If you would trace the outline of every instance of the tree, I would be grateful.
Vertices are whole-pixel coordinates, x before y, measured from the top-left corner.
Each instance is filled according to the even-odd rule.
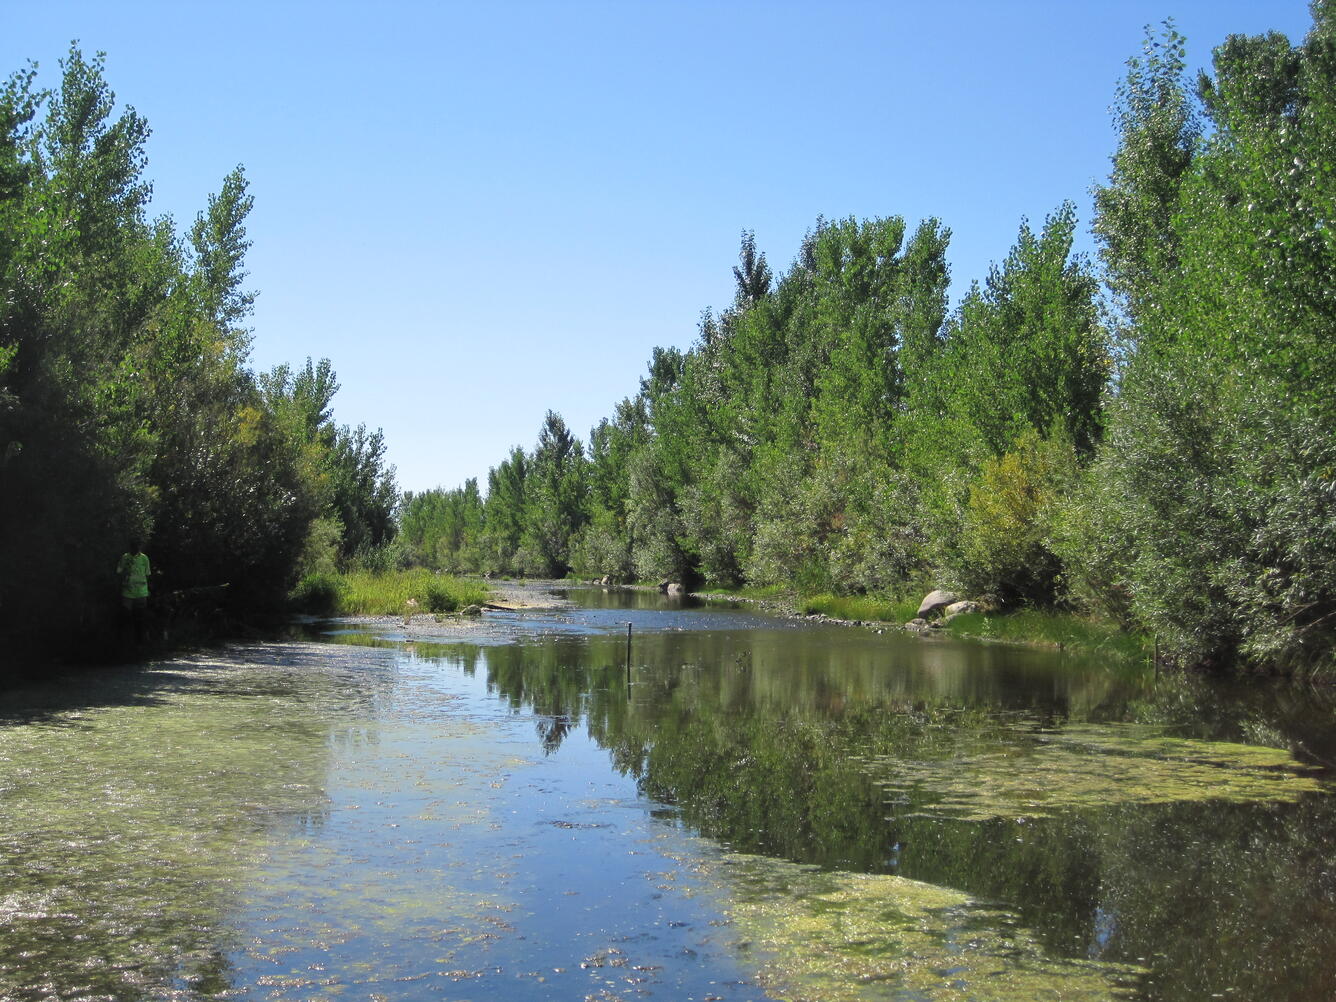
[[[1199,115],[1185,78],[1185,40],[1168,19],[1157,36],[1148,28],[1142,57],[1129,60],[1127,76],[1119,87],[1114,111],[1119,142],[1108,184],[1094,188],[1096,214],[1093,229],[1101,243],[1100,255],[1108,285],[1131,320],[1143,317],[1151,305],[1159,277],[1178,266],[1178,237],[1171,220],[1178,207],[1180,186],[1192,163],[1201,135]]]
[[[1336,427],[1336,367],[1330,334],[1336,315],[1336,257],[1326,228],[1336,206],[1332,151],[1336,136],[1336,29],[1330,4],[1314,5],[1314,25],[1303,46],[1293,47],[1282,36],[1232,37],[1216,51],[1213,76],[1203,76],[1198,90],[1214,129],[1183,177],[1171,223],[1177,266],[1160,269],[1146,297],[1156,308],[1143,314],[1110,430],[1106,496],[1116,500],[1118,528],[1134,545],[1127,584],[1135,617],[1160,637],[1164,647],[1184,660],[1221,662],[1239,657],[1261,663],[1312,667],[1331,663],[1336,646],[1336,536],[1331,513],[1332,427]]]
[[[149,538],[160,608],[181,608],[203,587],[235,609],[273,605],[291,584],[316,519],[327,512],[331,488],[324,462],[337,436],[325,436],[333,370],[308,366],[298,393],[290,395],[287,369],[259,381],[247,370],[244,322],[254,295],[243,291],[246,218],[252,204],[241,168],[232,172],[183,240],[169,218],[147,219],[146,122],[130,108],[120,111],[103,74],[103,56],[86,59],[75,45],[61,63],[61,85],[51,92],[35,90],[35,68],[13,75],[0,90],[0,477],[0,565],[24,569],[22,574],[0,575],[0,627],[10,644],[17,633],[43,630],[41,649],[101,639],[114,611],[116,557],[133,535]],[[384,443],[363,433],[348,452],[378,461]],[[56,619],[67,627],[53,644],[49,625]]]
[[[517,559],[525,530],[529,465],[528,457],[522,447],[514,446],[507,459],[489,471],[487,496],[484,506],[484,564],[488,570],[505,574],[520,572],[522,568]]]
[[[336,432],[327,460],[332,496],[332,510],[343,526],[343,553],[347,557],[383,547],[393,539],[396,531],[395,519],[398,497],[394,467],[385,463],[386,447],[382,430],[369,432],[362,423],[355,428],[341,426]]]
[[[562,577],[571,570],[571,542],[586,521],[584,468],[585,464],[582,444],[570,432],[559,414],[547,411],[530,466],[526,488],[524,547],[526,554],[526,569],[547,576]]]
[[[738,309],[744,309],[755,306],[770,292],[772,276],[763,253],[757,253],[753,231],[744,231],[741,238],[740,265],[733,268],[733,272],[737,286],[735,304]]]
[[[246,274],[242,269],[245,255],[250,246],[243,223],[253,206],[243,168],[239,166],[225,178],[221,193],[209,197],[208,210],[197,217],[190,235],[196,258],[196,273],[202,285],[202,295],[217,326],[240,337],[243,333],[234,326],[251,311],[256,295],[239,288]]]

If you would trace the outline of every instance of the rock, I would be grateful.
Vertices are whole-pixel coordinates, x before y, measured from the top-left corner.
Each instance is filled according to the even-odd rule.
[[[948,619],[952,618],[957,615],[969,613],[976,613],[981,611],[980,605],[976,602],[968,600],[954,602],[943,609],[944,617]]]
[[[942,590],[934,590],[923,599],[917,611],[917,618],[923,618],[947,606],[960,601],[960,597],[948,591]]]
[[[685,596],[685,587],[680,582],[671,582],[666,585],[665,590],[667,595],[677,597]]]
[[[922,618],[915,618],[905,624],[905,629],[910,632],[919,633],[925,632],[930,628],[928,622]]]
[[[460,610],[460,615],[467,616],[480,616],[482,613],[482,608],[475,604],[470,604]]]

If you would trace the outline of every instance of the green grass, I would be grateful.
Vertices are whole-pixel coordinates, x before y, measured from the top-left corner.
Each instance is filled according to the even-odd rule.
[[[1094,619],[1072,613],[1027,609],[999,614],[973,613],[956,616],[943,632],[952,636],[1111,654],[1128,659],[1144,659],[1150,653],[1150,641],[1142,635],[1127,633],[1111,621]],[[921,597],[896,598],[884,596],[839,596],[827,593],[803,596],[791,589],[776,585],[762,588],[751,587],[733,588],[714,587],[701,589],[700,594],[777,602],[790,606],[804,615],[821,614],[833,619],[903,625],[916,617]]]
[[[336,615],[400,615],[407,611],[407,600],[416,599],[418,612],[452,611],[471,604],[482,604],[489,600],[489,591],[481,581],[439,575],[425,568],[380,573],[365,571],[355,571],[335,576],[337,598],[329,612]]]
[[[969,613],[956,616],[945,630],[953,636],[990,639],[1017,643],[1038,644],[1094,652],[1107,652],[1133,658],[1145,657],[1148,651],[1148,643],[1145,637],[1125,632],[1112,622],[1086,618],[1070,613],[1035,610],[1021,610],[1006,614]]]
[[[873,621],[904,624],[916,615],[919,600],[899,599],[871,596],[835,596],[828,593],[800,598],[797,603],[798,610],[805,614],[822,614],[832,618],[844,620]]]
[[[1028,609],[1001,614],[972,613],[956,616],[946,628],[947,633],[954,636],[1113,654],[1124,658],[1139,659],[1147,656],[1150,647],[1145,636],[1127,633],[1111,621],[1092,619],[1071,613]],[[835,619],[903,624],[916,617],[919,598],[896,599],[883,596],[840,596],[820,594],[793,599],[796,609],[803,614],[822,614]]]

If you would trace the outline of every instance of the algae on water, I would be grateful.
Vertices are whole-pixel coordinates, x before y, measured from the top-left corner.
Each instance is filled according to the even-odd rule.
[[[234,960],[244,956],[268,971],[270,990],[306,984],[304,976],[286,969],[284,955],[362,935],[400,941],[404,929],[467,923],[495,911],[499,903],[432,872],[366,873],[354,866],[360,846],[324,847],[319,836],[336,812],[371,810],[392,798],[411,799],[444,836],[483,821],[459,777],[509,763],[478,741],[472,721],[449,715],[450,697],[425,687],[395,709],[394,722],[377,721],[367,709],[387,697],[377,682],[394,653],[286,643],[217,657],[200,656],[135,672],[82,677],[78,689],[27,706],[24,716],[0,723],[0,998],[158,998],[164,984],[185,985],[196,998],[228,989]],[[433,763],[383,755],[404,724],[432,726],[434,752],[470,764],[462,769],[432,769]],[[343,781],[360,784],[357,803],[332,804],[328,793],[332,762],[341,756]],[[245,901],[261,910],[262,946],[235,931],[232,922]]]
[[[1143,971],[1133,966],[1051,956],[1014,915],[981,903],[962,892],[896,876],[828,871],[761,856],[726,854],[716,859],[703,858],[693,865],[693,877],[719,894],[740,954],[756,971],[755,977],[770,997],[788,1002],[869,1002],[888,998],[1004,1002],[1057,999],[1093,1002],[1131,997]]]
[[[1191,801],[1219,801],[1231,803],[1292,802],[1321,788],[1319,776],[1281,749],[1177,737],[1154,725],[1112,724],[1073,724],[1036,733],[1016,731],[1012,740],[956,757],[914,760],[885,756],[864,760],[863,767],[890,795],[891,804],[912,804],[914,811],[963,820],[1049,817],[1065,811],[1123,805],[1144,805]]]

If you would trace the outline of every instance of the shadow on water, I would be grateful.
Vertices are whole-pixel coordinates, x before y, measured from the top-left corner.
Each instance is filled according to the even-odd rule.
[[[369,659],[365,652],[339,659],[324,645],[241,646],[128,669],[78,673],[57,684],[9,691],[0,723],[0,992],[4,998],[163,998],[164,986],[175,985],[190,998],[210,997],[233,986],[227,918],[245,897],[241,878],[263,860],[275,832],[312,833],[329,820],[324,778],[337,748],[371,739],[361,721],[374,716],[393,658]]]
[[[297,644],[284,647],[285,672],[263,679],[234,677],[233,667],[250,659],[260,663],[270,659],[266,643],[229,645],[180,655],[164,660],[78,669],[9,685],[0,692],[0,727],[36,724],[73,727],[82,726],[79,711],[168,705],[177,698],[188,694],[303,699],[311,689],[304,671],[314,671],[316,678],[329,679],[328,656],[319,646]],[[366,645],[390,648],[399,646],[367,634],[359,640]],[[345,681],[357,679],[365,683],[366,673],[361,666],[345,674]],[[353,699],[360,686],[354,685],[347,691]]]

